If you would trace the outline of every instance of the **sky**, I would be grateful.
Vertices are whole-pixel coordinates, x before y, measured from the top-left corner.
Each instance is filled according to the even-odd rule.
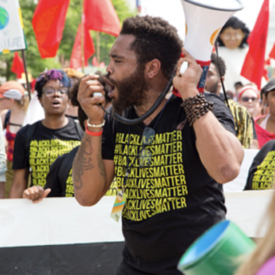
[[[148,14],[154,16],[158,16],[162,17],[168,21],[178,29],[180,37],[184,40],[185,34],[185,19],[184,12],[182,7],[181,0],[169,0],[171,1],[163,0],[139,0],[142,8],[140,13],[143,15]],[[241,0],[244,7],[241,11],[236,12],[234,15],[244,22],[250,30],[252,30],[263,2],[263,0]],[[269,37],[268,41],[267,52],[269,52],[272,46],[275,41],[275,0],[270,0],[270,9],[271,11],[270,16],[270,20],[269,27],[270,25]],[[203,2],[213,2],[213,0],[203,0]],[[229,3],[233,0],[228,1]]]

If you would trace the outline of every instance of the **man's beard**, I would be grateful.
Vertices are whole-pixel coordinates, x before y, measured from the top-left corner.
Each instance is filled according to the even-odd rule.
[[[217,82],[210,86],[205,88],[205,90],[211,93],[217,94],[218,82],[217,80]]]
[[[115,112],[121,115],[124,110],[133,105],[138,106],[142,105],[146,97],[146,93],[148,90],[148,85],[145,79],[144,75],[144,71],[145,65],[138,65],[138,66],[134,73],[130,76],[121,81],[116,82],[109,78],[111,83],[115,85],[118,91],[118,99],[112,99],[113,108]]]

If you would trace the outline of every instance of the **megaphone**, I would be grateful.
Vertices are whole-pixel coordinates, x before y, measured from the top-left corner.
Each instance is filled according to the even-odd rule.
[[[213,47],[216,39],[221,29],[228,19],[237,11],[241,10],[243,7],[242,3],[238,0],[181,0],[185,15],[186,29],[186,33],[184,47],[196,60],[197,63],[201,66],[203,71],[197,89],[203,94],[207,74],[211,60],[210,60]],[[184,73],[188,66],[188,62],[184,62],[181,67],[180,74]],[[173,93],[179,96],[181,96],[174,88]]]

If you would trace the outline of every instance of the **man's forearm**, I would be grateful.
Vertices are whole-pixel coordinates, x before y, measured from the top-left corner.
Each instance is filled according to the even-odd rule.
[[[74,193],[75,197],[80,204],[86,206],[94,205],[105,194],[106,190],[106,180],[105,169],[102,158],[101,153],[101,137],[93,137],[85,133],[82,142],[74,160],[73,165],[73,171]]]
[[[20,184],[13,184],[10,192],[10,198],[22,198],[23,191],[25,190],[24,186],[23,186]]]
[[[196,135],[196,144],[199,155],[202,162],[211,177],[213,177],[217,182],[221,183],[225,183],[234,179],[238,175],[240,167],[243,157],[244,153],[240,143],[236,137],[231,133],[224,128],[217,119],[212,112],[208,112],[203,116],[196,120],[193,125]]]

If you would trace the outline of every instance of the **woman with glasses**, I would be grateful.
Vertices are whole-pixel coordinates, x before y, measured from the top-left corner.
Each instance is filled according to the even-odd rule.
[[[240,91],[238,95],[238,102],[245,107],[246,107],[251,116],[254,118],[259,115],[260,110],[259,99],[259,94],[257,90],[251,85],[246,85],[248,86],[244,86]]]
[[[49,171],[49,167],[55,160],[59,156],[67,153],[80,144],[81,137],[81,133],[78,126],[74,120],[65,116],[68,104],[69,98],[68,92],[70,87],[70,82],[66,74],[61,70],[54,69],[43,73],[38,77],[35,88],[38,94],[38,98],[45,113],[46,118],[31,125],[27,125],[20,130],[17,135],[15,140],[13,170],[14,168],[14,175],[12,187],[10,195],[11,198],[21,198],[23,191],[27,186],[29,172],[31,171],[31,185],[37,185],[44,187],[46,183],[46,177]]]
[[[74,197],[74,191],[72,177],[72,164],[79,147],[78,146],[68,153],[58,157],[53,163],[50,167],[50,169],[46,179],[46,184],[44,188],[40,186],[34,186],[30,187],[23,192],[23,198],[29,199],[35,203],[40,201],[46,197]],[[88,117],[79,104],[77,99],[79,84],[79,80],[76,80],[73,86],[70,91],[70,98],[72,106],[78,108],[78,117],[79,123],[83,131],[85,131],[85,129]],[[116,180],[114,179],[109,189],[104,196],[115,196],[117,192]],[[105,93],[105,97],[107,98],[107,94],[110,88],[110,86],[104,82],[103,77],[101,72],[97,72],[98,75],[100,75],[98,81],[103,85]],[[106,104],[104,107],[106,108]]]
[[[264,95],[266,107],[268,107],[269,111],[269,113],[255,118],[256,123],[255,124],[260,149],[264,144],[273,139],[275,139],[275,78],[273,78],[263,87],[261,91]]]

